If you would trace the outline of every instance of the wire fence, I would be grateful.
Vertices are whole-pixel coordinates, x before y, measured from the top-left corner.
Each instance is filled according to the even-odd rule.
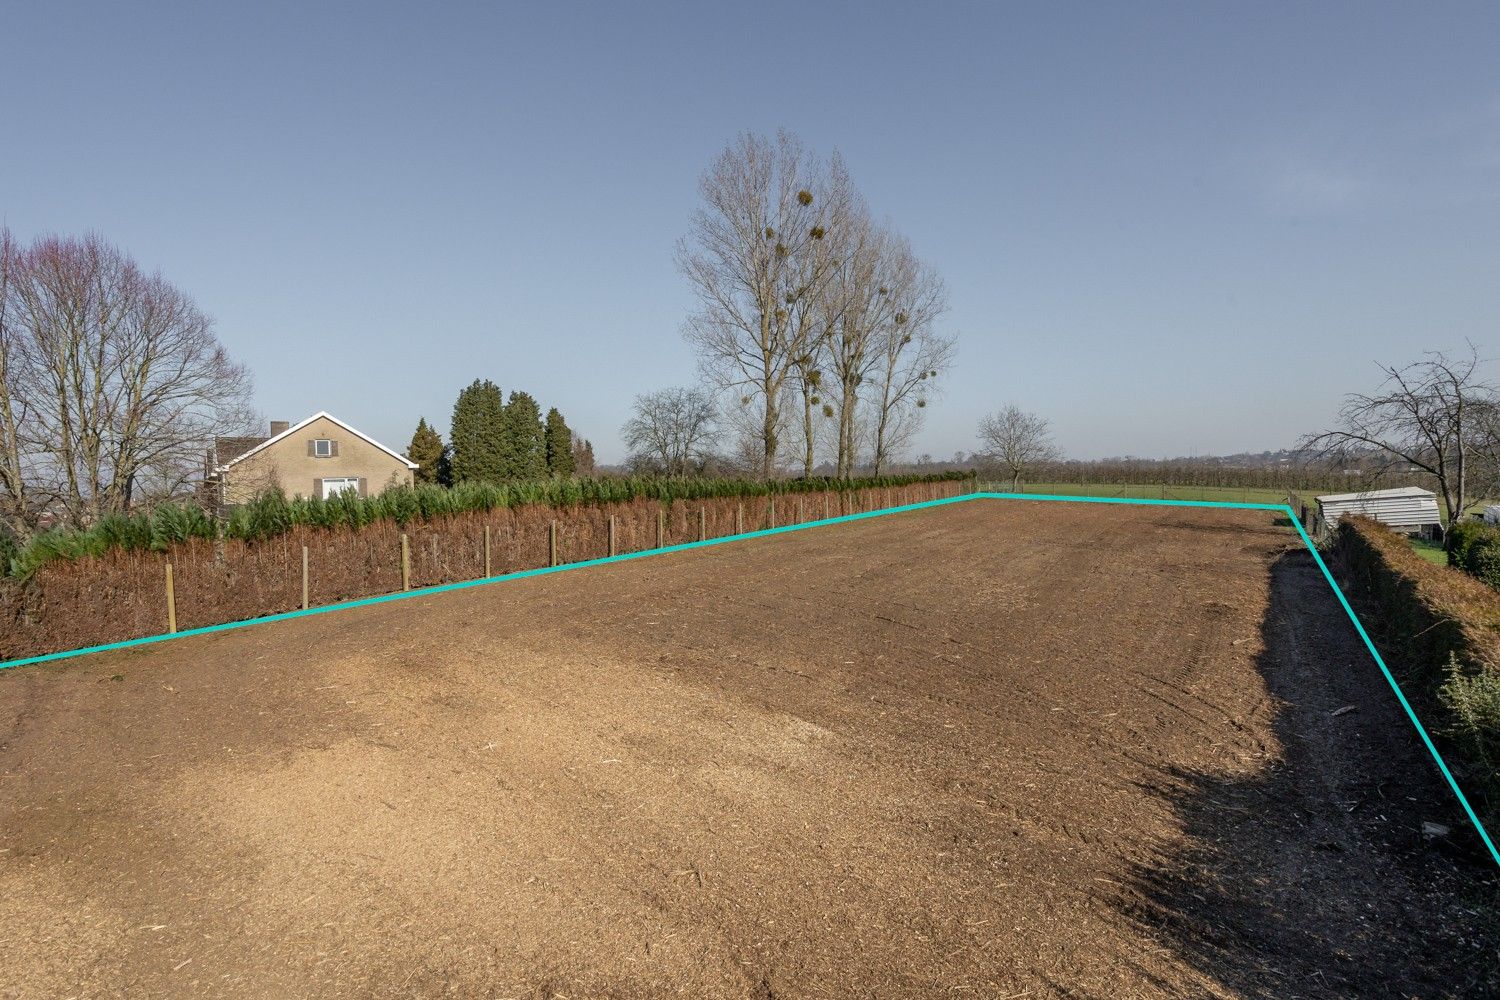
[[[1314,542],[1320,545],[1328,540],[1329,529],[1314,498],[1289,490],[1270,488],[1203,486],[1179,486],[1163,484],[1075,483],[1015,483],[999,481],[980,482],[978,489],[988,492],[1000,492],[1024,495],[1095,497],[1107,499],[1135,499],[1192,502],[1245,503],[1286,505]]]
[[[972,480],[944,480],[892,486],[662,502],[646,499],[559,508],[535,504],[456,514],[403,526],[387,519],[357,529],[298,526],[259,541],[190,539],[165,551],[116,549],[99,556],[46,564],[24,585],[0,583],[0,661],[220,624],[357,599],[723,537],[950,497],[970,492]]]

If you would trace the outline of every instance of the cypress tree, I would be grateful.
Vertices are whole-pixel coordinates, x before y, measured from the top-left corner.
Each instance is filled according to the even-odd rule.
[[[524,392],[512,392],[504,411],[505,430],[506,475],[510,478],[527,480],[542,479],[547,475],[545,435],[539,405],[533,397]]]
[[[461,392],[455,404],[450,432],[451,460],[451,477],[454,482],[496,480],[505,478],[507,471],[507,430],[504,400],[500,388],[491,381],[477,379]]]
[[[572,450],[572,433],[559,410],[554,407],[549,410],[546,417],[545,432],[546,463],[548,472],[554,476],[567,477],[573,475],[575,467]]]
[[[420,419],[408,450],[408,458],[419,465],[414,474],[416,483],[436,483],[442,481],[441,473],[446,449],[438,433],[427,423],[424,417]]]

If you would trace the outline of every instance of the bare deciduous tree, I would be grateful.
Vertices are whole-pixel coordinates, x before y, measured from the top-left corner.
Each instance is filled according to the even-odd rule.
[[[723,152],[699,183],[703,204],[693,219],[690,235],[678,245],[677,262],[698,296],[699,307],[686,324],[685,336],[697,348],[702,369],[715,388],[748,399],[760,407],[761,474],[769,479],[777,467],[784,392],[797,360],[810,352],[817,327],[815,309],[838,260],[828,236],[847,225],[850,183],[837,155],[826,166],[804,151],[798,139],[783,131],[773,140],[747,133]]]
[[[1494,421],[1487,418],[1494,401],[1494,390],[1480,375],[1481,362],[1472,343],[1464,353],[1429,352],[1423,360],[1400,366],[1380,366],[1385,377],[1374,394],[1349,394],[1340,412],[1341,427],[1311,436],[1302,443],[1306,449],[1336,456],[1350,452],[1383,454],[1390,464],[1404,464],[1426,472],[1436,480],[1450,523],[1457,521],[1472,499],[1470,464],[1476,453],[1484,454],[1486,434],[1494,429]]]
[[[1474,431],[1471,437],[1473,444],[1473,457],[1467,470],[1468,490],[1475,498],[1500,498],[1500,398],[1491,396],[1475,401],[1470,421]]]
[[[979,426],[979,434],[983,445],[991,458],[1003,466],[1011,476],[1013,490],[1017,489],[1024,474],[1029,467],[1059,458],[1059,452],[1051,441],[1049,425],[1045,418],[1024,411],[1014,405],[1008,405],[997,413],[983,418]]]
[[[891,237],[887,253],[890,259],[883,272],[892,306],[889,321],[873,330],[876,356],[874,404],[874,475],[879,476],[893,455],[904,446],[921,423],[922,411],[936,390],[936,381],[951,367],[956,351],[955,341],[936,332],[935,322],[947,309],[945,288],[935,272],[916,258],[905,238]]]
[[[816,458],[817,434],[818,427],[832,412],[832,408],[824,402],[822,396],[824,380],[820,362],[823,353],[821,343],[794,360],[793,369],[794,388],[800,399],[802,407],[803,461],[802,475],[806,478],[812,476]]]
[[[935,322],[947,308],[943,284],[933,271],[917,259],[906,240],[888,228],[873,224],[859,205],[840,244],[840,263],[834,278],[825,289],[819,314],[823,329],[820,342],[830,374],[831,409],[838,425],[836,466],[839,477],[851,478],[858,456],[862,425],[868,423],[873,439],[873,465],[876,476],[889,465],[892,456],[908,442],[936,385],[934,381],[951,366],[955,342],[936,333]],[[861,412],[866,406],[874,410],[866,419]]]
[[[5,366],[0,386],[0,483],[13,529],[28,531],[40,506],[57,505],[71,525],[84,526],[105,513],[123,512],[139,501],[180,493],[202,473],[203,455],[214,437],[239,432],[249,426],[250,376],[216,341],[209,318],[183,293],[160,276],[143,273],[129,256],[92,235],[80,239],[46,237],[22,249],[6,234],[0,312],[0,365]]]
[[[888,251],[889,232],[872,224],[861,208],[839,242],[840,262],[837,273],[823,294],[820,311],[823,332],[821,340],[830,372],[831,411],[837,422],[836,476],[851,479],[859,453],[861,387],[869,385],[882,359],[875,345],[876,334],[890,326],[897,310],[887,270],[893,261]]]
[[[713,396],[704,390],[688,388],[671,388],[635,397],[633,415],[622,429],[622,437],[635,454],[636,463],[654,468],[668,475],[686,475],[695,470],[710,454],[717,432],[717,409]]]
[[[8,229],[0,228],[0,529],[24,538],[35,521],[37,500],[33,497],[28,469],[31,457],[26,453],[21,432],[22,425],[29,426],[26,384],[30,358],[26,353],[29,342],[21,327],[18,288],[22,278],[21,251]]]

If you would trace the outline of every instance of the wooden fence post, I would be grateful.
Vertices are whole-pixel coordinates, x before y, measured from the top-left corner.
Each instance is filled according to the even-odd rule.
[[[165,579],[168,625],[168,633],[177,633],[173,568],[172,562],[167,562],[165,566]]]
[[[774,497],[770,497],[768,504],[768,527],[772,528],[776,528],[776,519],[775,502]]]
[[[706,540],[706,515],[705,508],[700,505],[699,516],[699,540],[702,541]]]
[[[736,507],[735,534],[743,534],[743,502],[738,502]]]
[[[487,578],[491,576],[491,529],[489,525],[485,525],[483,539],[484,575]]]
[[[302,573],[302,609],[306,611],[309,607],[309,553],[308,546],[302,545],[302,561],[301,565]]]
[[[549,565],[554,567],[558,565],[558,524],[555,519],[550,522],[549,531]]]
[[[608,543],[607,554],[611,557],[615,556],[617,552],[616,519],[615,515],[611,514],[608,518]]]
[[[658,514],[657,526],[656,547],[661,549],[665,544],[665,531],[666,513],[665,509],[659,509]]]
[[[410,591],[410,555],[408,534],[402,533],[400,537],[401,547],[401,565],[402,587],[403,591]]]
[[[804,520],[804,506],[803,497],[799,495],[798,500],[797,517],[798,523],[802,523]]]

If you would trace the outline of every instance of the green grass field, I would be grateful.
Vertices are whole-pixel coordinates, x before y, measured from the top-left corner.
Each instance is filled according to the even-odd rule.
[[[1016,492],[1039,494],[1180,500],[1282,504],[1286,502],[1286,492],[1280,490],[1237,487],[1168,486],[1149,484],[1022,483]],[[1012,492],[1009,482],[988,482],[981,484],[982,489],[999,492]]]
[[[1424,539],[1412,538],[1410,543],[1420,556],[1432,563],[1444,566],[1448,565],[1447,554],[1442,544]]]
[[[1194,487],[1135,484],[1024,483],[1014,492],[1068,496],[1087,496],[1280,504],[1287,503],[1286,492],[1272,489],[1221,487]],[[1446,551],[1441,543],[1413,537],[1411,544],[1421,557],[1437,565],[1447,565]],[[1012,492],[1010,484],[1003,482],[980,483],[981,489],[997,492]],[[1479,513],[1490,500],[1475,503],[1474,510]],[[1314,493],[1309,491],[1304,498],[1310,501]]]

